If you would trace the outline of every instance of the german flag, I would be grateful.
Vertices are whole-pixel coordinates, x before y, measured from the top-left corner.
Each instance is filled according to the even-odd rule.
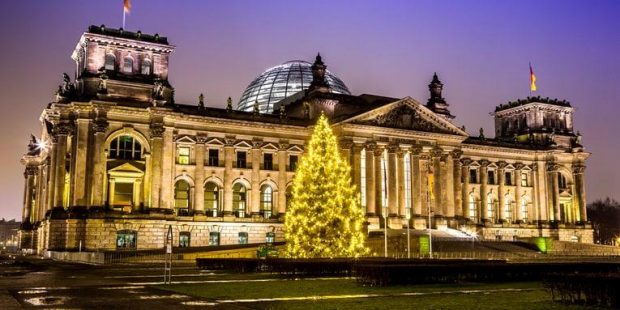
[[[533,92],[537,90],[536,81],[536,77],[534,73],[533,69],[530,62],[529,66],[530,74],[530,90]]]
[[[131,5],[130,0],[124,0],[124,13],[129,14],[131,9]]]

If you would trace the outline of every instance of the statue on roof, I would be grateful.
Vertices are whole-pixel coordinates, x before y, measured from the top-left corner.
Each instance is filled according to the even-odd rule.
[[[27,147],[27,155],[32,156],[34,156],[39,155],[40,151],[39,143],[36,137],[32,134],[31,133],[31,138]]]
[[[198,101],[198,105],[200,109],[204,109],[205,106],[204,101],[204,95],[201,93],[198,98],[199,102]]]
[[[228,97],[227,102],[227,104],[226,109],[228,113],[232,112],[232,101],[231,97]]]

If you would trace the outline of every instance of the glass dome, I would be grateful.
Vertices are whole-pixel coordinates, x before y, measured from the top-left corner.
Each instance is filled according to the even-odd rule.
[[[253,80],[243,93],[236,109],[244,111],[253,111],[255,102],[258,102],[260,113],[272,113],[277,102],[300,91],[308,89],[312,80],[311,63],[304,61],[296,60],[287,62],[269,69]],[[345,84],[337,77],[327,70],[325,76],[332,93],[346,94],[351,95]]]

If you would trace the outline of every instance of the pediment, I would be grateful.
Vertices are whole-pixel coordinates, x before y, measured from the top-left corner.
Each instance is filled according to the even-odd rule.
[[[271,143],[266,143],[260,148],[263,150],[273,151],[277,151],[279,149],[275,144]]]
[[[237,148],[250,149],[252,148],[252,145],[249,143],[245,141],[240,141],[233,145]]]
[[[217,138],[213,138],[206,141],[205,144],[211,146],[222,146],[226,144],[221,140],[222,139]]]
[[[303,153],[303,149],[297,145],[294,145],[292,146],[287,149],[288,152],[297,153]]]
[[[175,142],[180,143],[185,143],[192,144],[196,143],[196,140],[192,137],[187,135],[183,135],[178,137]]]
[[[350,123],[391,128],[445,134],[468,136],[468,134],[442,117],[438,115],[423,105],[409,97],[401,100],[385,105],[343,121],[343,123]]]
[[[126,162],[110,169],[108,169],[108,173],[112,174],[117,173],[137,173],[141,174],[145,173],[143,172],[144,167],[139,167],[144,165],[138,163],[134,164],[130,162]]]

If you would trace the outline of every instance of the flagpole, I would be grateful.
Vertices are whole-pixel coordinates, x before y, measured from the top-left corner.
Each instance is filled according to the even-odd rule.
[[[123,9],[123,20],[122,27],[124,30],[125,26],[126,16],[126,11],[124,7]]]

